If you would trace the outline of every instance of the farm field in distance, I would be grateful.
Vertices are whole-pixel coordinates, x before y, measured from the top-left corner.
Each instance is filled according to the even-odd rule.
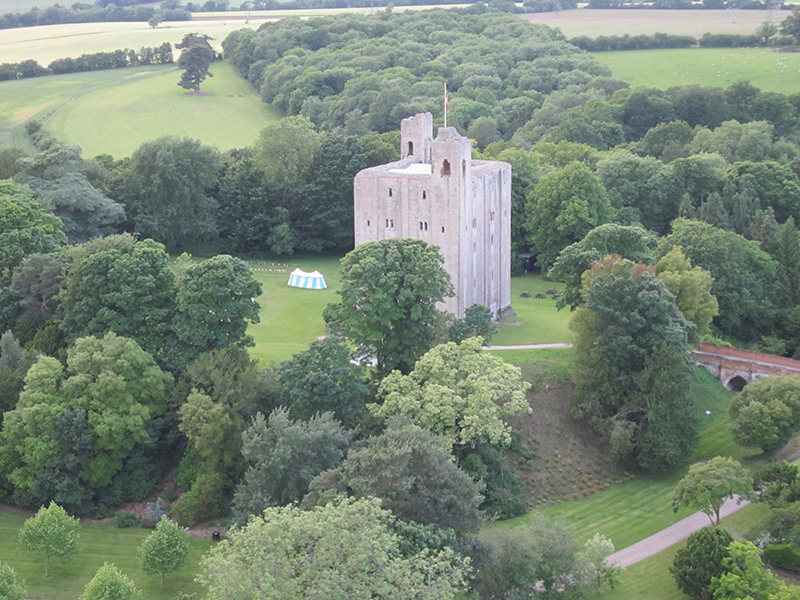
[[[177,85],[180,75],[174,67],[166,69],[156,76],[129,80],[122,85],[108,87],[92,92],[68,102],[47,122],[46,127],[58,139],[81,146],[84,157],[92,157],[102,153],[110,154],[116,158],[130,156],[143,142],[167,135],[186,136],[198,139],[223,151],[251,145],[268,122],[280,118],[280,112],[263,102],[242,78],[238,76],[227,61],[211,63],[211,72],[215,75],[202,83],[201,95],[189,94]],[[136,67],[124,71],[138,72]]]
[[[710,85],[725,88],[740,80],[749,80],[751,84],[765,92],[778,92],[790,94],[797,91],[800,78],[800,53],[780,53],[764,48],[690,48],[686,49],[660,49],[648,50],[596,52],[591,54],[600,62],[610,67],[614,76],[623,79],[633,87],[646,87],[666,89],[672,86],[696,84],[706,86]]]
[[[727,33],[750,34],[769,17],[767,10],[740,10],[736,15],[737,22],[732,22],[732,13],[726,10],[667,10],[645,9],[575,9],[554,13],[532,13],[519,15],[532,23],[540,23],[559,28],[567,38],[582,36],[595,38],[601,35],[634,35],[660,33],[687,35],[699,37],[706,33]],[[789,15],[790,11],[784,10],[781,19]]]

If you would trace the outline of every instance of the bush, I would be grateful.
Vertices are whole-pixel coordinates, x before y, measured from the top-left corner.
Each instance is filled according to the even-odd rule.
[[[115,525],[119,528],[127,528],[142,524],[139,516],[132,512],[123,512],[115,516],[113,520]]]
[[[795,544],[776,544],[767,546],[764,550],[763,554],[763,558],[765,562],[772,566],[794,571],[800,571],[800,555],[798,548]]]

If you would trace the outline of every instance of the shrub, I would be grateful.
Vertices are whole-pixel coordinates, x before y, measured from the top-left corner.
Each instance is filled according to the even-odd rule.
[[[130,512],[123,512],[114,517],[114,524],[119,528],[126,528],[135,526],[141,524],[141,520],[136,513]]]
[[[794,571],[800,571],[800,553],[798,553],[798,547],[794,544],[775,544],[767,546],[764,550],[763,555],[763,560],[772,566]]]

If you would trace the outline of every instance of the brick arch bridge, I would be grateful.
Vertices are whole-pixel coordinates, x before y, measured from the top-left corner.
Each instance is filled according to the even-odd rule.
[[[800,361],[757,352],[705,343],[701,343],[698,349],[693,351],[697,364],[705,366],[728,390],[740,391],[746,384],[768,375],[800,375]]]

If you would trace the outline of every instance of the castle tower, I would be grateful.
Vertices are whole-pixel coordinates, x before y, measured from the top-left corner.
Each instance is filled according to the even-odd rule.
[[[355,219],[355,245],[383,239],[407,237],[420,239],[439,247],[456,293],[454,297],[447,299],[441,308],[461,318],[465,309],[476,303],[488,306],[497,320],[514,314],[510,304],[510,246],[511,166],[505,162],[472,160],[470,140],[458,134],[454,127],[440,128],[436,139],[432,138],[433,120],[429,112],[402,120],[401,126],[401,161],[359,171],[354,183]]]

